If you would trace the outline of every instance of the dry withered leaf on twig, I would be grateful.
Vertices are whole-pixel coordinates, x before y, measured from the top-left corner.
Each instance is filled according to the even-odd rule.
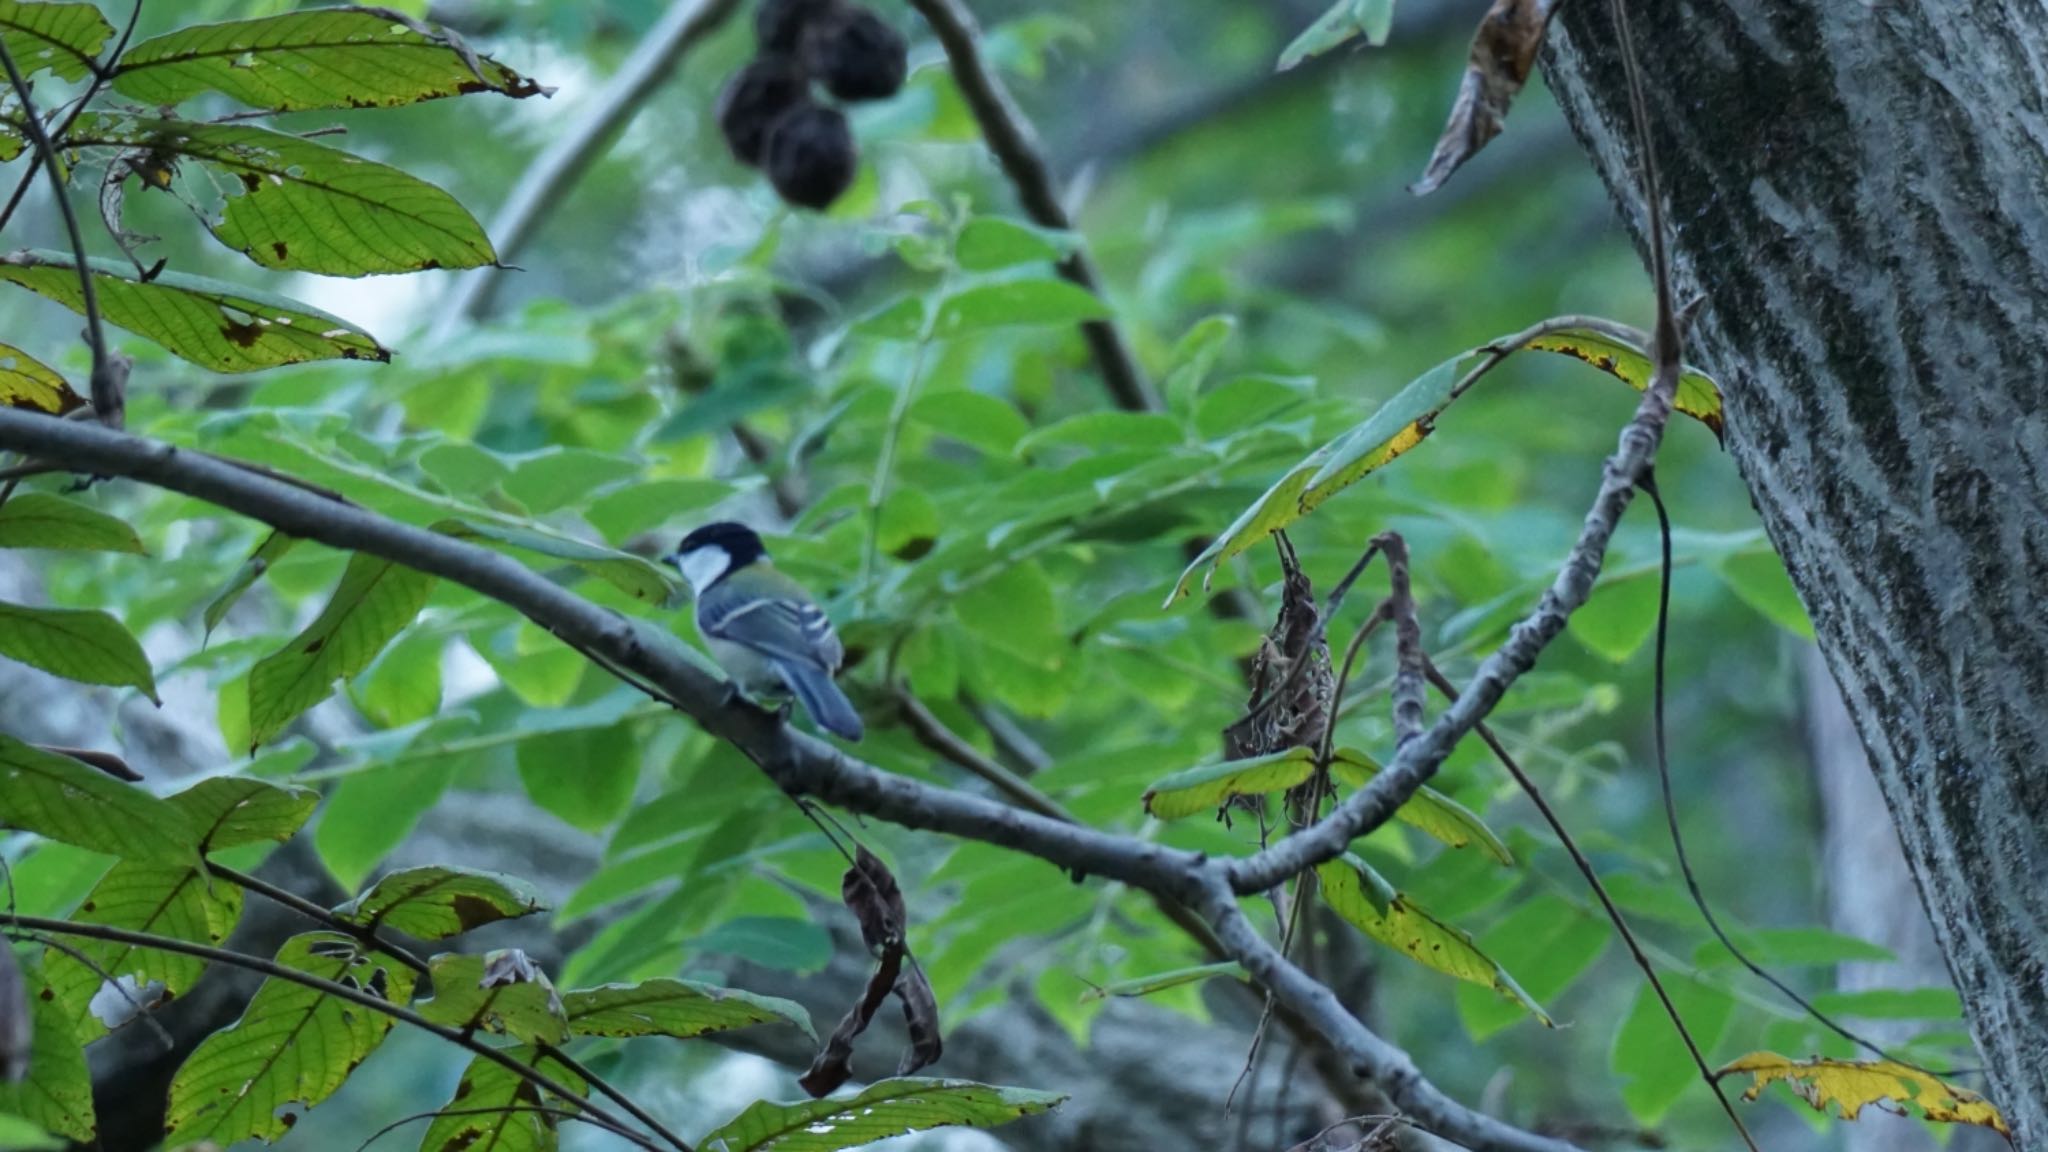
[[[910,960],[904,940],[907,913],[900,887],[887,866],[863,846],[858,848],[855,862],[842,877],[842,900],[858,920],[865,944],[879,962],[859,1001],[852,1007],[828,1039],[799,1083],[812,1097],[825,1097],[852,1077],[850,1063],[855,1043],[892,991],[902,1003],[912,1044],[900,1064],[896,1075],[906,1075],[937,1061],[942,1049],[935,995],[923,973]]]
[[[1542,42],[1549,15],[1557,0],[1496,0],[1475,32],[1456,102],[1423,176],[1410,189],[1419,196],[1438,189],[1456,170],[1501,132],[1506,114],[1529,77]]]

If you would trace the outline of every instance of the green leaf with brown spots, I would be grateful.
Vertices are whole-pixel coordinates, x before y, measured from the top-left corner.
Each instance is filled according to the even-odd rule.
[[[73,390],[61,374],[11,345],[0,344],[0,406],[61,415],[85,406],[87,401]],[[0,149],[0,160],[12,159]]]
[[[359,674],[373,662],[382,649],[417,616],[433,589],[434,578],[382,558],[359,553],[352,556],[340,582],[320,616],[284,648],[256,663],[249,675],[249,734],[252,748],[268,741],[298,716],[327,697],[337,681]]]
[[[945,1127],[991,1128],[1052,1109],[1068,1098],[1063,1094],[985,1085],[967,1081],[899,1077],[878,1082],[853,1097],[806,1101],[790,1104],[762,1101],[752,1104],[734,1120],[708,1134],[697,1146],[704,1152],[755,1152],[772,1148],[779,1152],[835,1152],[903,1134]]]
[[[490,91],[520,99],[547,92],[538,83],[495,61],[468,51],[451,34],[382,9],[329,7],[241,21],[186,27],[136,44],[117,61],[114,90],[150,105],[172,105],[212,90],[251,106],[280,111],[398,106],[474,92]]]
[[[139,643],[121,622],[103,611],[29,607],[0,602],[0,655],[60,677],[82,683],[115,687],[135,687],[157,703],[153,670]]]
[[[115,30],[94,4],[81,2],[52,3],[23,0],[0,0],[0,41],[25,77],[47,70],[65,81],[81,81],[93,71],[99,54]]]
[[[335,910],[343,919],[369,927],[381,927],[423,939],[443,939],[498,921],[522,917],[543,910],[540,898],[527,884],[513,877],[446,866],[430,866],[397,871],[380,878],[365,894]]]
[[[166,1114],[167,1148],[208,1141],[225,1148],[249,1137],[274,1142],[290,1128],[289,1105],[309,1107],[329,1098],[381,1042],[393,1024],[390,1017],[307,986],[272,976],[261,985],[236,1023],[207,1037],[181,1066],[172,1081]],[[289,938],[276,956],[277,964],[404,1006],[412,1000],[413,971],[362,951],[357,941],[337,933],[315,932]]]
[[[1326,903],[1342,918],[1368,936],[1430,968],[1468,982],[1490,988],[1527,1011],[1548,1028],[1554,1023],[1502,968],[1481,952],[1470,935],[1439,921],[1398,892],[1360,859],[1348,855],[1318,866],[1316,872]]]
[[[1621,333],[1596,331],[1588,328],[1569,328],[1535,338],[1526,347],[1569,356],[1620,379],[1639,392],[1646,390],[1654,371],[1654,362],[1644,347],[1632,340],[1623,339]],[[1699,420],[1721,440],[1725,434],[1723,403],[1717,384],[1702,371],[1689,365],[1683,366],[1674,402],[1675,410]]]
[[[1268,794],[1299,786],[1314,774],[1315,751],[1309,747],[1296,747],[1259,757],[1195,766],[1159,780],[1144,793],[1142,800],[1146,813],[1160,820],[1173,820],[1205,813],[1214,813],[1233,797]]]
[[[419,1146],[421,1152],[554,1152],[559,1146],[559,1118],[551,1110],[573,1110],[575,1104],[549,1096],[513,1071],[493,1061],[478,1056],[465,1070],[448,1106],[431,1120]],[[533,1047],[519,1046],[506,1049],[505,1054],[520,1063],[536,1068],[565,1089],[577,1092],[588,1091],[582,1077],[551,1058],[542,1056]]]
[[[120,782],[74,758],[37,748],[0,733],[0,826],[33,832],[54,841],[126,859],[179,863],[194,858],[200,833],[181,809],[136,787]]]
[[[48,1132],[68,1137],[90,1146],[95,1144],[97,1131],[91,1077],[86,1061],[83,1039],[74,1034],[64,1005],[45,983],[38,968],[24,964],[21,976],[28,991],[31,1033],[26,1076],[13,1085],[0,1078],[0,1115],[15,1115]],[[11,943],[0,942],[0,947],[12,947]]]
[[[451,194],[408,173],[302,137],[246,124],[209,124],[88,114],[75,123],[69,137],[73,145],[147,149],[152,155],[190,159],[222,177],[215,182],[229,190],[221,216],[205,215],[204,222],[220,242],[264,267],[348,277],[439,269],[463,269],[496,263],[496,255],[482,226]]]
[[[421,1015],[437,1023],[467,1031],[479,1030],[508,1035],[523,1043],[561,1044],[571,1035],[563,1002],[544,973],[516,949],[504,949],[485,954],[441,954],[429,960],[434,997],[416,1006]]]
[[[131,266],[102,259],[89,260],[101,315],[106,321],[142,336],[181,358],[220,373],[244,373],[290,364],[333,359],[388,361],[391,353],[365,332],[346,321],[292,300],[219,281],[167,271],[146,282]],[[0,280],[9,281],[83,314],[81,287],[73,258],[62,252],[28,250],[0,257]]]
[[[126,522],[73,500],[46,493],[35,492],[19,494],[0,507],[0,548],[89,551],[137,554],[147,553],[136,533]]]
[[[1395,811],[1395,818],[1450,847],[1461,848],[1475,844],[1503,865],[1512,866],[1514,859],[1509,849],[1478,815],[1439,791],[1423,786]],[[1344,748],[1334,752],[1330,773],[1339,782],[1353,789],[1361,788],[1380,771],[1380,764],[1356,749]]]

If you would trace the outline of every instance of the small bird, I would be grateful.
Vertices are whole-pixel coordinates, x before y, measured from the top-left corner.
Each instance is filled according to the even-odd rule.
[[[677,568],[694,590],[696,623],[714,658],[742,693],[757,700],[796,698],[819,727],[850,741],[861,740],[864,726],[853,706],[833,680],[845,653],[829,619],[799,583],[775,569],[758,534],[743,524],[723,520],[694,529],[664,560]]]

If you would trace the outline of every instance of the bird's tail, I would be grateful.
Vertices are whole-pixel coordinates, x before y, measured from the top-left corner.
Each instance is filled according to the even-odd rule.
[[[859,741],[864,734],[863,724],[852,704],[836,684],[829,673],[818,667],[793,662],[777,661],[777,668],[783,679],[811,717],[820,727],[849,741]]]

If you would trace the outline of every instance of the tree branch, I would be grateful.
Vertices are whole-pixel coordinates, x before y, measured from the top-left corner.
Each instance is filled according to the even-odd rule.
[[[61,461],[69,468],[135,479],[210,502],[327,546],[378,555],[468,587],[522,613],[572,647],[639,677],[716,738],[727,740],[785,788],[882,820],[1020,850],[1065,870],[1111,878],[1190,907],[1214,928],[1226,951],[1337,1048],[1354,1072],[1377,1083],[1398,1108],[1432,1131],[1485,1152],[1569,1152],[1571,1145],[1512,1128],[1452,1101],[1421,1077],[1406,1054],[1370,1031],[1344,1008],[1334,993],[1286,960],[1254,930],[1237,906],[1232,884],[1258,857],[1235,866],[1206,856],[1077,826],[882,771],[729,696],[726,686],[671,635],[581,599],[504,555],[317,496],[195,452],[99,427],[0,409],[0,447]],[[1415,751],[1433,743],[1425,734],[1380,779],[1426,774]],[[1333,820],[1283,843],[1315,837]]]
[[[615,75],[587,115],[533,160],[491,223],[489,229],[500,261],[509,263],[525,248],[547,216],[578,184],[693,46],[718,29],[740,6],[739,0],[675,0],[662,20],[652,28]],[[462,280],[435,320],[430,339],[441,340],[465,322],[480,318],[490,305],[504,268],[502,264],[474,269]]]
[[[979,31],[971,13],[960,0],[908,0],[934,32],[949,59],[957,85],[980,126],[987,143],[1016,190],[1024,210],[1038,225],[1074,234],[1075,249],[1058,267],[1062,277],[1099,297],[1104,296],[1100,274],[1059,197],[1052,171],[1030,122],[1018,108],[1000,79],[989,70],[978,46]],[[1118,406],[1127,411],[1161,411],[1161,402],[1122,331],[1109,319],[1083,323],[1082,330],[1107,387]]]

